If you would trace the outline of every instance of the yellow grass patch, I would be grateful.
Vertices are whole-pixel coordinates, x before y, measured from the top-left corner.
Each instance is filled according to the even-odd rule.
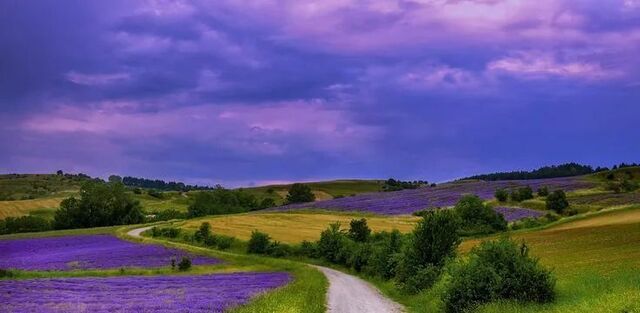
[[[276,240],[288,243],[298,243],[304,240],[313,241],[317,240],[323,230],[327,228],[330,223],[340,222],[344,228],[348,228],[350,220],[362,217],[355,215],[319,213],[258,213],[256,214],[242,214],[213,217],[186,222],[182,227],[194,229],[199,227],[201,223],[206,221],[211,223],[214,234],[215,233],[233,236],[243,240],[248,240],[253,230],[258,230],[266,233]],[[396,228],[402,232],[411,232],[419,218],[411,216],[398,216],[388,217],[366,216],[368,224],[374,231],[390,231]]]
[[[7,217],[17,217],[27,215],[33,211],[45,209],[51,209],[52,211],[58,208],[60,203],[64,198],[49,198],[45,199],[22,200],[8,201],[0,201],[0,219],[3,219]]]
[[[543,264],[550,267],[560,276],[573,275],[586,271],[604,274],[611,273],[621,269],[640,269],[640,208],[613,211],[561,224],[550,228],[537,231],[516,233],[510,236],[517,241],[525,241],[534,255],[540,258]],[[472,239],[464,241],[461,245],[461,251],[467,251],[484,239]]]

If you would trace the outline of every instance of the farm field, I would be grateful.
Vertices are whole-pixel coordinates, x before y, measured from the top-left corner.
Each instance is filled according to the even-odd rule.
[[[47,198],[27,200],[0,201],[0,219],[3,219],[7,217],[17,217],[27,215],[40,215],[46,217],[51,217],[58,208],[60,203],[65,198]]]
[[[321,232],[327,228],[330,223],[340,222],[343,227],[348,227],[350,221],[357,218],[366,217],[368,225],[375,231],[390,231],[396,228],[402,232],[411,232],[419,218],[414,216],[398,216],[390,217],[356,214],[333,214],[329,212],[301,212],[299,213],[258,213],[217,216],[190,220],[184,223],[181,227],[193,230],[197,229],[203,221],[210,222],[215,233],[233,236],[243,240],[248,240],[253,230],[258,230],[266,233],[276,240],[287,243],[299,243],[304,240],[313,241],[318,239]]]
[[[478,312],[625,312],[640,312],[640,248],[640,207],[636,206],[595,213],[572,221],[562,222],[549,228],[512,233],[511,237],[517,241],[524,240],[534,256],[539,257],[542,264],[551,268],[558,281],[558,299],[553,304],[539,305],[522,305],[511,303],[492,303],[481,308]],[[411,312],[439,312],[438,288],[415,296],[406,296],[396,293],[387,282],[375,282],[389,295],[407,306]],[[485,238],[464,240],[460,248],[461,253],[465,253]]]
[[[92,312],[135,311],[160,311],[219,312],[231,310],[235,312],[280,312],[285,306],[295,311],[324,312],[326,281],[318,271],[286,260],[276,260],[255,256],[236,255],[151,239],[136,239],[137,243],[123,240],[115,237],[126,238],[127,227],[113,227],[109,228],[50,232],[38,239],[17,239],[13,236],[0,236],[0,243],[2,251],[10,251],[0,268],[21,268],[0,279],[0,296],[3,312],[83,312],[88,310]],[[178,272],[169,266],[171,257],[179,257],[190,255],[194,265],[188,272]],[[89,266],[73,266],[76,264],[84,264]]]
[[[310,203],[292,204],[279,207],[272,210],[292,210],[304,208],[323,209],[341,211],[351,211],[390,215],[410,214],[423,209],[435,207],[446,207],[454,205],[464,194],[475,194],[486,200],[492,199],[496,189],[503,188],[512,188],[526,186],[530,186],[533,190],[545,186],[552,190],[561,189],[568,191],[590,188],[597,184],[583,176],[578,177],[567,177],[561,178],[505,181],[461,181],[441,184],[435,187],[428,187],[390,192],[365,193],[360,195]]]

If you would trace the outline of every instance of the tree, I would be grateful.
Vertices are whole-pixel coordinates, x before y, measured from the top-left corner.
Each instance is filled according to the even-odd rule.
[[[492,207],[484,203],[482,199],[475,195],[466,195],[460,199],[454,208],[454,211],[460,219],[460,231],[466,235],[488,233],[506,230],[507,223],[503,216],[495,211]]]
[[[121,177],[117,175],[111,175],[108,177],[108,181],[111,183],[122,183],[122,177]]]
[[[549,192],[548,187],[544,186],[539,188],[538,188],[537,192],[538,196],[543,197],[545,197],[549,195]]]
[[[200,242],[204,241],[212,236],[211,228],[211,224],[207,222],[202,222],[198,230],[194,233],[194,240],[198,242]]]
[[[410,293],[414,293],[429,287],[434,283],[446,261],[455,255],[460,239],[458,235],[458,219],[454,211],[450,210],[439,210],[430,212],[424,215],[422,219],[417,224],[410,238],[410,242],[404,252],[404,255],[398,267],[397,279],[403,290]]]
[[[496,199],[500,202],[505,202],[508,200],[509,194],[505,189],[501,188],[497,189],[496,188],[495,195]]]
[[[354,219],[350,221],[350,228],[348,234],[350,238],[357,242],[365,242],[368,240],[372,230],[368,227],[367,222],[365,218],[359,219]]]
[[[125,192],[125,186],[121,183],[106,183],[95,181],[89,181],[83,185],[80,191],[80,198],[78,199],[73,196],[62,201],[59,209],[55,212],[54,221],[54,226],[57,229],[74,228],[83,228],[116,225],[133,224],[143,222],[144,218],[140,204]]]
[[[566,198],[566,193],[562,190],[556,190],[547,196],[546,205],[547,209],[552,210],[559,214],[561,214],[570,206]]]
[[[299,203],[310,202],[315,201],[315,196],[312,192],[311,188],[307,185],[298,183],[294,183],[290,188],[288,194],[286,198],[288,203]]]
[[[188,208],[188,213],[189,217],[197,217],[207,215],[211,215],[246,212],[260,208],[255,196],[244,191],[238,190],[230,190],[220,187],[218,187],[211,191],[203,191],[199,192],[195,195],[194,200]]]
[[[271,239],[269,235],[260,231],[254,230],[251,235],[250,239],[247,245],[247,253],[262,254],[267,254],[271,243]]]
[[[64,175],[63,171],[62,170],[58,170],[56,173],[56,175],[60,176]]]

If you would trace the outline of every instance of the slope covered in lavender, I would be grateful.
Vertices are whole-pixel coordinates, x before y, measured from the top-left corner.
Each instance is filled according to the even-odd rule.
[[[2,258],[0,258],[0,268],[9,268],[25,270],[54,270],[95,269],[128,267],[156,267],[169,266],[172,258],[179,260],[183,256],[189,256],[194,264],[214,264],[220,261],[213,258],[191,255],[181,250],[166,248],[162,246],[140,244],[122,240],[110,235],[84,235],[82,236],[68,236],[28,239],[0,240],[0,251],[2,251]]]
[[[239,273],[190,276],[129,276],[102,278],[87,277],[83,278],[66,278],[11,280],[0,280],[0,301],[4,312],[153,312],[222,312],[230,307],[245,303],[259,293],[287,284],[291,279],[289,274],[280,272],[270,273]]]
[[[274,210],[287,210],[309,208],[349,211],[361,211],[387,215],[408,214],[427,208],[452,206],[465,194],[475,194],[484,199],[491,199],[498,188],[511,188],[528,186],[535,190],[540,187],[547,186],[550,190],[561,189],[567,191],[588,188],[594,185],[583,177],[565,177],[560,178],[525,180],[499,181],[466,181],[446,183],[435,187],[427,187],[391,192],[368,193],[354,196],[329,200],[287,205],[276,208]]]

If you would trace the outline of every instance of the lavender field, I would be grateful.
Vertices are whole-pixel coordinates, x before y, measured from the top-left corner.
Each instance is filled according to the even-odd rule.
[[[187,254],[186,252],[157,245],[146,245],[125,241],[109,235],[86,235],[82,236],[69,236],[29,239],[7,240],[0,240],[0,251],[2,251],[2,258],[0,258],[0,268],[8,268],[26,270],[60,270],[117,268],[122,267],[160,267],[170,265],[171,258],[179,259],[183,256],[190,256],[194,265],[220,263],[217,259]]]
[[[346,211],[361,211],[388,215],[409,214],[427,208],[453,206],[464,194],[475,194],[484,199],[492,199],[497,188],[511,188],[528,186],[535,190],[540,187],[547,186],[550,190],[561,189],[568,191],[592,187],[593,183],[587,181],[580,177],[563,177],[564,178],[504,181],[473,181],[448,183],[433,187],[426,187],[415,189],[392,192],[383,192],[363,194],[355,196],[315,202],[288,205],[279,207],[273,210],[286,210],[306,208],[324,209]]]
[[[530,209],[523,208],[501,207],[497,207],[493,209],[503,215],[507,222],[510,222],[526,218],[537,218],[546,214],[544,212]]]
[[[0,303],[2,303],[2,312],[12,313],[25,312],[37,312],[41,313],[58,312],[221,312],[230,307],[245,303],[255,295],[286,284],[292,279],[287,273],[273,272],[271,273],[238,273],[189,276],[134,276],[102,278],[70,278],[11,280],[0,280]]]

